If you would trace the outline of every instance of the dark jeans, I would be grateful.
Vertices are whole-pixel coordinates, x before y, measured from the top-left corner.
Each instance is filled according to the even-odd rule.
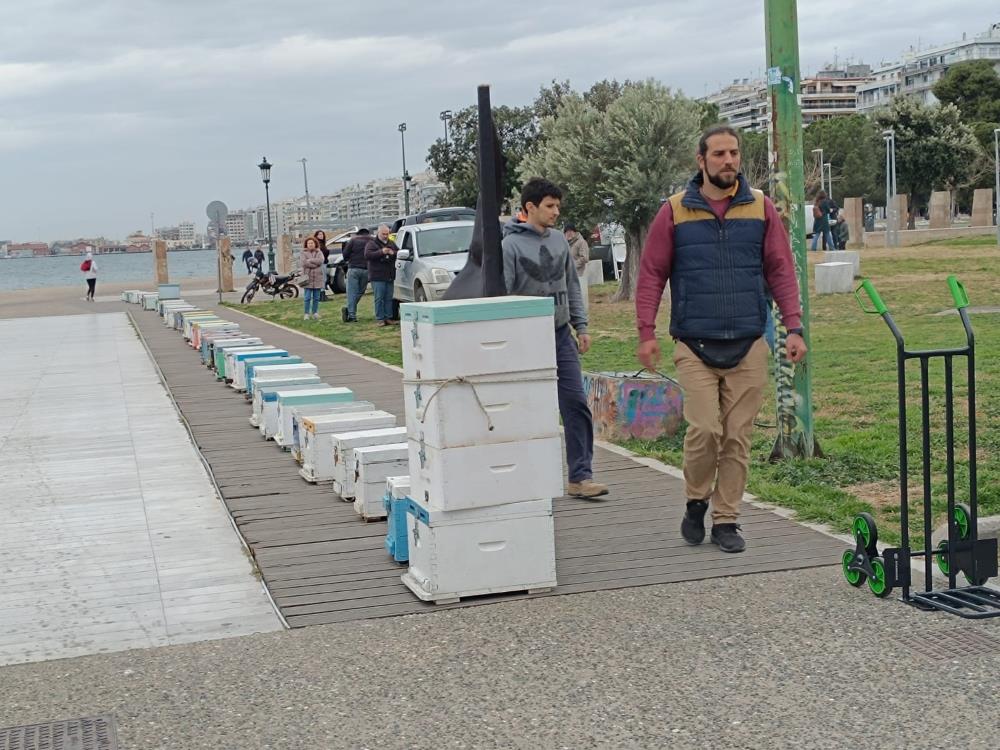
[[[578,348],[567,324],[555,330],[557,374],[558,404],[564,428],[569,482],[578,482],[592,478],[593,439],[593,422],[584,391]]]
[[[372,281],[374,296],[375,318],[380,321],[388,321],[392,319],[392,305],[393,285],[393,281]]]
[[[347,272],[347,314],[350,319],[355,319],[357,304],[364,293],[368,285],[368,273],[366,269],[354,268],[349,268]]]
[[[96,285],[96,278],[88,278],[86,280],[88,287],[87,297],[92,300],[94,297]]]

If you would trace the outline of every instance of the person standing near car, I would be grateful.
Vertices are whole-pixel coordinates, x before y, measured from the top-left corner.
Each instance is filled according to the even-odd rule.
[[[313,235],[318,242],[319,248],[323,256],[323,261],[325,265],[328,262],[329,256],[329,251],[326,242],[326,236],[324,230],[317,230]]]
[[[349,240],[344,247],[342,254],[343,261],[347,263],[346,289],[347,295],[346,322],[357,322],[356,310],[358,302],[365,292],[369,284],[368,263],[364,253],[371,238],[368,228],[361,228],[356,235]]]
[[[748,474],[753,423],[763,401],[770,360],[765,337],[769,293],[777,301],[787,333],[787,358],[795,364],[805,356],[798,283],[788,235],[774,204],[740,174],[740,133],[727,125],[717,125],[704,132],[698,143],[697,162],[700,169],[683,192],[673,195],[660,209],[651,226],[642,254],[635,296],[639,342],[637,357],[645,369],[657,369],[661,351],[656,336],[656,317],[667,281],[670,285],[670,335],[675,341],[673,359],[684,396],[683,413],[686,423],[683,467],[687,504],[681,527],[681,536],[689,545],[701,544],[705,536],[704,518],[711,502],[712,520],[711,540],[724,552],[739,553],[746,548],[737,523]]]
[[[556,359],[558,408],[564,425],[568,478],[567,494],[578,498],[592,499],[608,494],[608,487],[593,480],[593,420],[584,390],[579,355],[587,352],[591,344],[579,281],[564,234],[554,230],[561,206],[562,192],[558,186],[543,178],[533,178],[524,185],[521,195],[522,214],[504,224],[502,246],[505,287],[510,295],[549,296],[554,300],[554,329]]]
[[[319,243],[315,237],[306,237],[300,259],[300,265],[305,276],[304,287],[304,320],[312,318],[319,321],[318,307],[321,291],[325,284],[325,265]]]
[[[366,245],[365,254],[368,265],[368,275],[373,288],[375,299],[375,316],[380,327],[393,324],[392,317],[393,284],[395,277],[395,262],[398,249],[393,241],[389,239],[390,229],[387,225],[383,224],[378,227],[377,235]]]
[[[586,240],[577,230],[574,224],[568,222],[564,228],[564,234],[569,245],[571,255],[578,277],[583,278],[590,255],[590,249]]]

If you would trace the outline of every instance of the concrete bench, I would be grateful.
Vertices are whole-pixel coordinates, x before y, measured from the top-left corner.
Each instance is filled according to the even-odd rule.
[[[853,277],[858,278],[861,276],[860,271],[860,253],[856,251],[846,250],[828,251],[823,254],[823,262],[851,262],[853,265]]]
[[[849,293],[853,291],[853,264],[849,262],[826,262],[815,264],[815,285],[817,294]]]

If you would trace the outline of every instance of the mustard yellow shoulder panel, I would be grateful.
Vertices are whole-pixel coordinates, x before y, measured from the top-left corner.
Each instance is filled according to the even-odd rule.
[[[764,221],[765,217],[765,210],[764,195],[762,191],[753,188],[754,202],[735,206],[731,206],[726,215],[726,219],[751,219],[760,221]]]
[[[714,215],[710,212],[703,209],[694,209],[683,206],[682,201],[685,194],[684,191],[671,196],[669,200],[672,208],[674,222],[675,226],[685,222],[696,221],[702,221],[708,219],[715,219]]]

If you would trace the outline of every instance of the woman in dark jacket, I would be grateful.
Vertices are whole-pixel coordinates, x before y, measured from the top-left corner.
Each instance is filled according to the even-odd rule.
[[[365,254],[368,265],[368,275],[374,291],[375,301],[375,315],[379,326],[386,326],[392,324],[392,301],[397,247],[389,238],[389,227],[383,224],[379,227],[377,235],[366,245]]]

